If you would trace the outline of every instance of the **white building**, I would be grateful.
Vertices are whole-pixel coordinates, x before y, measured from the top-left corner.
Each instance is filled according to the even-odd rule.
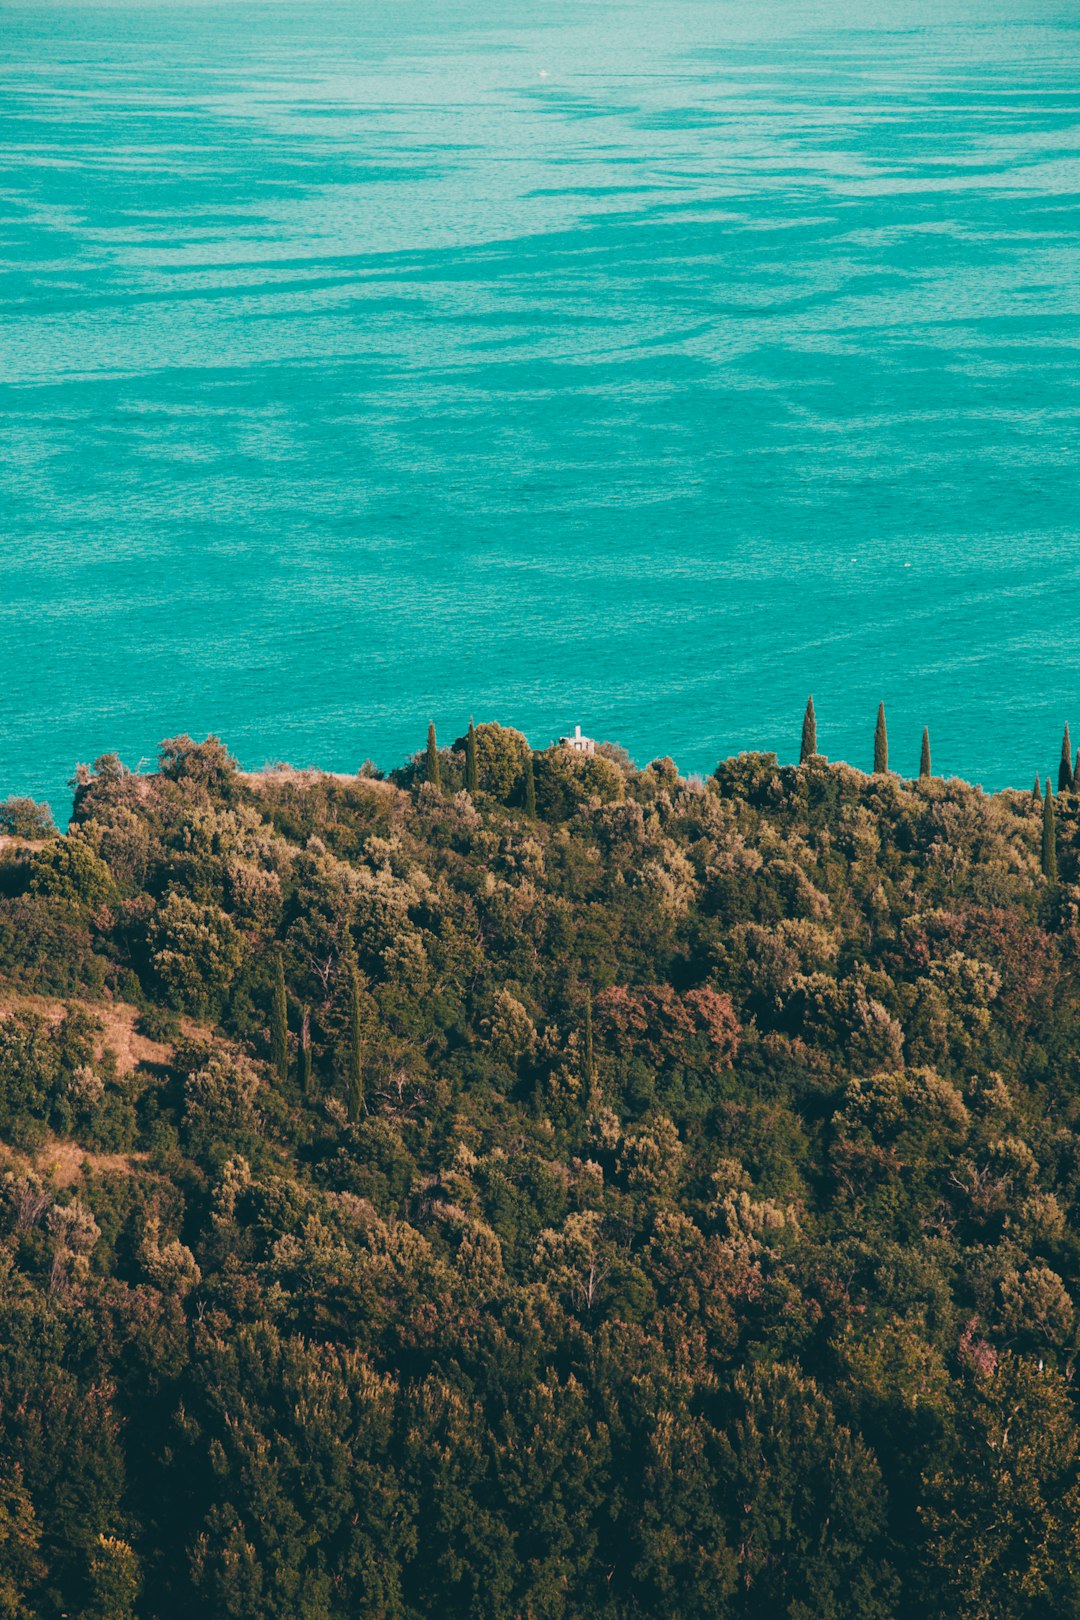
[[[560,744],[570,747],[574,752],[586,755],[594,755],[596,750],[596,741],[590,738],[583,736],[580,725],[575,725],[573,736],[564,736],[560,738]]]

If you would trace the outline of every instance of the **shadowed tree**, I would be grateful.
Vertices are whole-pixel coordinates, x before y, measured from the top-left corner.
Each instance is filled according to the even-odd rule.
[[[465,785],[468,792],[473,796],[477,793],[479,785],[475,726],[471,716],[466,741],[466,758]]]
[[[1073,774],[1073,788],[1080,791],[1080,748],[1078,748],[1074,765]]]
[[[595,1105],[594,1089],[595,1085],[595,1075],[593,1033],[592,998],[591,989],[586,994],[584,1020],[584,1064],[587,1100],[590,1107]]]
[[[1037,806],[1042,806],[1042,795],[1040,778],[1038,772],[1035,778],[1032,796],[1033,804]]]
[[[301,1093],[305,1099],[309,1099],[312,1093],[312,1051],[310,1027],[310,1007],[305,1005],[303,1009],[300,1035],[299,1058],[299,1081]]]
[[[1053,794],[1051,785],[1048,779],[1043,807],[1041,865],[1043,874],[1051,884],[1055,884],[1057,880],[1056,830]]]
[[[536,818],[536,800],[535,777],[533,756],[531,749],[526,758],[524,770],[524,808],[527,815],[531,818]]]
[[[880,702],[878,710],[874,742],[874,774],[885,774],[888,770],[888,744],[884,703]]]
[[[962,1620],[996,1620],[1076,1615],[1077,1571],[1080,1566],[1080,1524],[1077,1517],[1080,1449],[1068,1383],[1058,1371],[1006,1353],[991,1372],[972,1381],[958,1435],[958,1452],[951,1466],[925,1474],[919,1513],[925,1530],[928,1571],[937,1598],[932,1612]]]
[[[364,1091],[360,986],[359,971],[355,962],[350,958],[347,969],[349,977],[348,984],[347,1067],[347,1099],[349,1118],[355,1123],[366,1110]]]
[[[1058,794],[1071,790],[1073,786],[1073,770],[1070,731],[1067,721],[1064,730],[1058,776]]]
[[[287,1080],[289,1068],[288,1048],[287,1001],[283,961],[280,951],[276,957],[271,1023],[271,1063],[275,1076],[282,1081]]]
[[[816,720],[812,693],[808,699],[804,715],[800,751],[800,763],[804,763],[817,753]]]
[[[932,775],[931,754],[928,728],[924,727],[922,738],[919,777],[924,780],[929,779]]]
[[[441,791],[441,769],[437,747],[435,723],[430,721],[428,729],[425,766],[426,774],[426,780],[437,789]]]

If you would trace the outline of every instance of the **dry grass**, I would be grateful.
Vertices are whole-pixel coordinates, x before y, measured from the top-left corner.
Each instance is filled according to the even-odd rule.
[[[116,1057],[118,1078],[126,1077],[142,1064],[159,1065],[170,1061],[171,1048],[141,1035],[136,1028],[138,1010],[127,1003],[109,1000],[89,1001],[41,996],[6,986],[0,988],[0,1013],[19,1011],[35,1012],[50,1024],[58,1023],[69,1008],[77,1008],[98,1022],[102,1027],[95,1039],[95,1057],[99,1062],[106,1051],[111,1050]]]
[[[25,1172],[32,1171],[47,1180],[56,1188],[67,1188],[75,1185],[88,1174],[133,1174],[137,1166],[146,1162],[149,1156],[144,1151],[125,1154],[98,1152],[84,1148],[74,1141],[52,1140],[34,1152],[19,1151],[0,1141],[0,1169]]]
[[[42,849],[49,843],[55,842],[55,838],[45,839],[26,839],[7,834],[0,834],[0,859],[10,855],[15,856],[34,852]]]
[[[400,791],[393,783],[371,777],[361,777],[358,773],[332,772],[311,767],[299,768],[283,763],[268,764],[258,771],[237,773],[240,778],[255,789],[265,786],[276,786],[287,784],[301,788],[317,785],[321,781],[342,782],[360,786],[382,796],[394,796]]]

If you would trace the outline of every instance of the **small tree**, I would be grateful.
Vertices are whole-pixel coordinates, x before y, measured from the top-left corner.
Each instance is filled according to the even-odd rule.
[[[12,796],[0,803],[0,833],[20,839],[37,840],[52,838],[58,834],[48,803],[37,803],[32,798]]]
[[[347,1031],[347,1086],[349,1119],[355,1123],[366,1110],[364,1089],[361,1009],[361,992],[359,971],[354,960],[350,959],[348,965],[348,991],[349,997]]]
[[[134,1620],[141,1587],[141,1574],[137,1557],[129,1542],[100,1533],[90,1552],[88,1573],[90,1596],[88,1604],[82,1611],[85,1620]]]
[[[1070,791],[1074,785],[1071,743],[1069,726],[1066,721],[1063,735],[1061,756],[1058,775],[1058,793]]]
[[[812,693],[808,699],[803,720],[800,753],[800,764],[804,763],[817,753],[816,718]]]
[[[442,786],[441,769],[437,746],[435,724],[431,721],[428,726],[425,768],[427,781],[439,791]]]
[[[1042,872],[1050,884],[1056,884],[1057,878],[1056,830],[1053,794],[1051,784],[1048,778],[1043,806],[1043,814],[1041,860]]]
[[[1041,807],[1042,803],[1042,795],[1040,778],[1038,773],[1036,773],[1032,796],[1034,805]]]
[[[287,1080],[289,1067],[288,1048],[287,998],[282,954],[276,953],[274,988],[271,1015],[271,1065],[275,1075],[281,1081]]]
[[[888,772],[888,744],[884,703],[880,702],[878,711],[875,731],[874,748],[874,774],[883,774]]]
[[[584,1019],[584,1064],[587,1099],[591,1107],[594,1101],[595,1076],[594,1057],[592,1004],[591,990],[586,992]]]
[[[471,796],[475,796],[478,791],[479,784],[476,742],[476,732],[473,720],[470,716],[469,726],[466,738],[466,776],[465,787]]]
[[[535,819],[537,813],[536,802],[535,773],[532,750],[530,750],[526,757],[524,769],[524,809],[528,816]]]
[[[919,776],[923,780],[930,779],[932,775],[931,754],[928,727],[924,727],[922,738]]]
[[[302,1014],[299,1050],[299,1083],[302,1096],[309,1101],[313,1092],[312,1069],[312,1051],[310,1027],[310,1007],[305,1004]]]

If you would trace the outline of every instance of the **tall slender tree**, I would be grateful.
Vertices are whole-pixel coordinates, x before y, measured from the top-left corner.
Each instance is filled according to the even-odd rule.
[[[1053,792],[1048,779],[1043,807],[1041,862],[1042,872],[1050,884],[1056,884],[1058,872],[1057,864],[1056,831]]]
[[[880,702],[878,711],[875,731],[874,746],[874,774],[888,773],[888,743],[884,703]]]
[[[592,1106],[595,1080],[593,1042],[592,1007],[592,999],[591,990],[586,990],[584,1017],[584,1063],[587,1099]]]
[[[313,1093],[313,1069],[310,1018],[310,1006],[304,1005],[302,1013],[299,1050],[299,1083],[302,1096],[310,1101]]]
[[[817,753],[816,717],[812,693],[808,699],[803,720],[800,750],[800,764],[804,763]]]
[[[1080,748],[1078,748],[1073,770],[1073,786],[1074,790],[1080,791]]]
[[[271,1066],[276,1077],[282,1081],[288,1080],[289,1067],[287,1008],[287,998],[282,954],[278,950],[275,961],[275,973],[271,1014]]]
[[[479,785],[475,725],[471,716],[466,739],[466,789],[473,797],[477,793]]]
[[[349,1118],[355,1123],[366,1110],[364,1087],[360,975],[355,960],[350,957],[348,964],[348,1013],[346,1058],[347,1062],[347,1099]]]
[[[1066,721],[1063,735],[1061,756],[1058,775],[1058,793],[1070,791],[1073,786],[1073,760],[1069,726]]]
[[[535,820],[537,814],[536,803],[535,774],[533,755],[531,749],[526,756],[524,771],[524,808],[527,815]]]
[[[428,727],[425,765],[426,775],[426,780],[437,789],[441,790],[442,783],[441,770],[436,738],[436,731],[434,722],[430,722]]]
[[[932,775],[931,752],[928,727],[924,727],[922,738],[919,775],[922,780],[930,779]]]
[[[1040,777],[1038,773],[1036,773],[1033,790],[1033,804],[1041,807],[1042,803],[1042,795]]]

